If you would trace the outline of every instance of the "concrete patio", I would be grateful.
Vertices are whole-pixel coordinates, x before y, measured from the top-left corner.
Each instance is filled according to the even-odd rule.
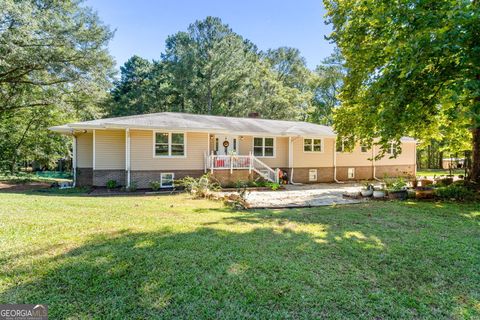
[[[302,207],[325,206],[336,204],[351,204],[364,202],[366,200],[342,197],[346,193],[354,193],[359,192],[362,187],[361,183],[338,183],[332,184],[322,183],[324,184],[300,185],[286,185],[284,190],[274,191],[251,191],[247,194],[246,199],[252,208],[269,208]]]

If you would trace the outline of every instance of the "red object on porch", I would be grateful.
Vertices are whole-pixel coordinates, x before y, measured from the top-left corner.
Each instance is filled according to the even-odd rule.
[[[224,167],[225,165],[225,160],[223,159],[216,159],[215,167]]]

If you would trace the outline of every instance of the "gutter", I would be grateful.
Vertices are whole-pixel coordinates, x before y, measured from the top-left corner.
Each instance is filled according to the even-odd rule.
[[[333,153],[333,158],[334,176],[334,181],[337,183],[342,184],[346,182],[339,181],[337,178],[337,172],[336,159],[336,155],[337,151],[336,150],[336,145],[337,139],[336,136],[334,140]]]
[[[293,180],[294,167],[293,166],[293,145],[292,138],[290,135],[289,140],[289,165],[291,169],[290,176],[290,184],[295,185],[303,185],[300,183],[295,183]]]

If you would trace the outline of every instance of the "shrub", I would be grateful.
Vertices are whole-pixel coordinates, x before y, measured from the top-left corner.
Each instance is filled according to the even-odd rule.
[[[275,191],[279,189],[280,188],[280,184],[279,183],[271,182],[267,182],[266,185],[268,187],[273,191]]]
[[[209,198],[214,191],[220,191],[220,186],[209,174],[205,174],[199,178],[186,177],[178,181],[179,185],[184,187],[186,191],[193,195],[196,198]]]
[[[235,184],[235,188],[239,189],[240,188],[245,188],[250,186],[250,182],[249,181],[238,180]]]
[[[137,189],[137,183],[135,181],[131,181],[130,185],[127,189],[127,191],[131,192],[135,192]]]
[[[436,195],[439,199],[448,200],[455,200],[459,201],[472,200],[475,198],[475,191],[467,187],[461,185],[455,184],[450,185],[445,187],[441,187],[436,190]]]
[[[406,189],[407,185],[406,181],[401,177],[394,179],[390,179],[386,181],[386,186],[388,191],[395,192],[401,191]]]
[[[108,180],[106,184],[107,189],[113,189],[117,187],[117,181],[115,180]]]
[[[159,190],[161,186],[159,181],[150,181],[149,184],[150,188],[154,191],[158,191]]]

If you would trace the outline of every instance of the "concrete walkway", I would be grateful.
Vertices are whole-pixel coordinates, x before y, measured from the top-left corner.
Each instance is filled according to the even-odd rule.
[[[349,193],[358,193],[363,186],[358,183],[332,184],[323,183],[325,184],[303,185],[287,185],[285,190],[273,191],[251,191],[246,197],[247,202],[254,208],[273,208],[296,207],[325,206],[335,204],[347,204],[360,203],[366,201],[362,199],[344,198],[342,194]]]

